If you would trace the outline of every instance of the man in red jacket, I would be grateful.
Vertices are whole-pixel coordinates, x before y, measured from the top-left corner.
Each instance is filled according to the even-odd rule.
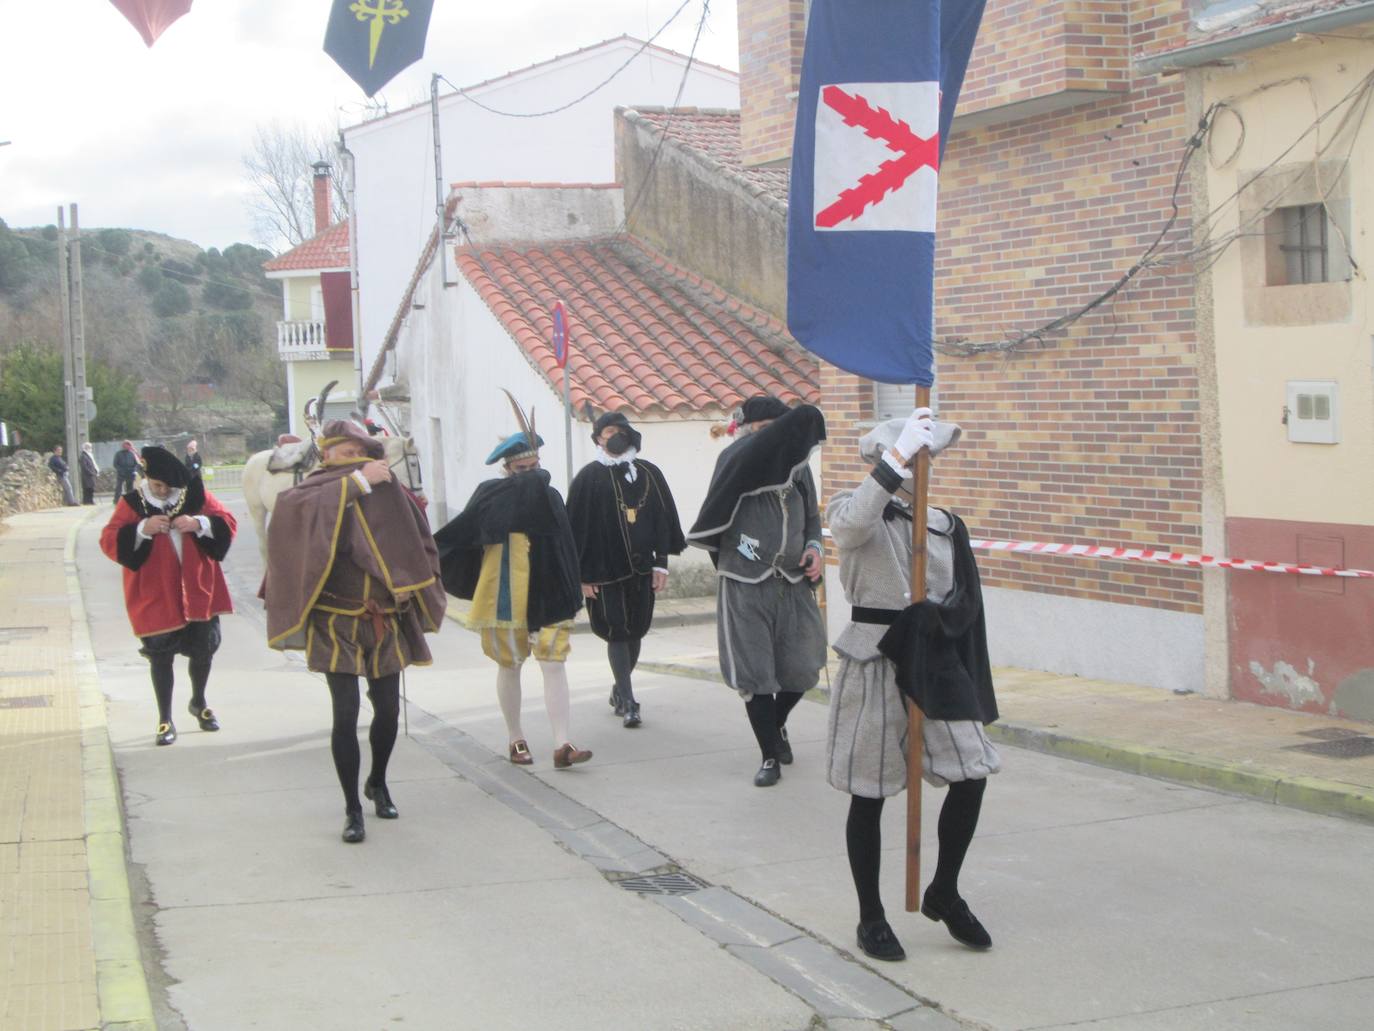
[[[220,565],[236,533],[236,519],[172,453],[158,446],[142,448],[145,477],[138,487],[119,499],[113,516],[102,532],[101,548],[108,557],[124,566],[123,578],[126,608],[134,632],[142,641],[141,654],[148,658],[159,712],[156,744],[171,745],[177,736],[171,715],[175,656],[188,656],[192,691],[189,709],[203,731],[220,730],[215,714],[207,707],[205,693],[213,656],[221,641],[219,614],[234,611]]]

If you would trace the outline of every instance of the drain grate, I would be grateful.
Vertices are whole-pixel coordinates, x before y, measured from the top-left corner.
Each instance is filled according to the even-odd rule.
[[[643,895],[656,895],[679,896],[694,893],[708,886],[705,882],[683,872],[662,873],[629,877],[616,882],[623,888]]]
[[[43,707],[50,707],[52,699],[50,695],[28,695],[26,696],[18,696],[0,697],[0,709],[36,708]]]
[[[1343,759],[1362,758],[1374,756],[1374,737],[1362,736],[1357,735],[1343,738],[1290,746],[1286,746],[1286,750],[1298,751],[1330,758]]]

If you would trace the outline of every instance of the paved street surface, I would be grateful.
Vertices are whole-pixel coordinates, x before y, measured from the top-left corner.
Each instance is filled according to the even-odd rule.
[[[847,799],[823,782],[824,705],[801,704],[789,724],[797,760],[771,790],[751,786],[757,755],[739,699],[710,678],[713,626],[665,619],[644,645],[646,667],[636,679],[646,724],[628,732],[609,713],[604,648],[588,634],[576,634],[570,662],[574,742],[597,753],[588,765],[555,772],[536,670],[526,670],[525,730],[537,761],[530,772],[509,765],[490,666],[473,635],[451,622],[433,642],[436,664],[408,673],[410,737],[399,742],[388,778],[402,819],[368,822],[364,845],[341,844],[342,804],[328,752],[329,699],[322,679],[263,644],[257,547],[247,523],[226,567],[240,612],[228,619],[209,694],[225,730],[206,735],[184,714],[174,747],[153,746],[156,715],[146,668],[123,615],[118,568],[97,552],[98,521],[78,531],[74,555],[126,813],[131,897],[158,1028],[841,1028],[1348,1029],[1368,1026],[1374,1007],[1374,824],[1292,807],[1367,815],[1371,759],[1335,761],[1288,749],[1308,730],[1369,731],[1369,726],[1011,671],[998,674],[1009,738],[1039,749],[1004,746],[1004,772],[992,781],[960,887],[997,942],[986,955],[963,950],[937,925],[901,910],[903,804],[888,807],[883,892],[908,961],[882,965],[859,956],[853,942],[856,913],[842,839]],[[0,887],[26,851],[8,816],[16,758],[13,724],[1,722],[0,783],[6,786]],[[1267,802],[1069,760],[1072,754],[1244,792]],[[940,792],[927,789],[923,848],[932,867]],[[61,541],[70,513],[20,519]],[[96,1027],[85,1008],[64,1019],[4,1027]],[[45,597],[61,589],[36,577],[9,590]],[[89,733],[82,748],[88,767],[104,741]],[[0,639],[0,668],[11,669],[12,645]],[[189,697],[180,667],[176,712]],[[128,990],[114,966],[103,983]]]

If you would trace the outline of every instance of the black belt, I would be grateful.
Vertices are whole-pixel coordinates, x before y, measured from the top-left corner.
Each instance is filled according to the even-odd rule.
[[[857,623],[885,625],[892,625],[900,615],[902,610],[864,607],[860,606],[853,606],[851,612],[851,621]]]

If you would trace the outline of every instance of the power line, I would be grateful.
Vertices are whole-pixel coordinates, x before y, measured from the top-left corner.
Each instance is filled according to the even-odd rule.
[[[441,74],[437,75],[439,79],[454,88],[457,93],[478,107],[498,116],[520,118],[538,118],[562,112],[589,98],[612,81],[648,48],[676,19],[693,0],[684,0],[681,4],[656,32],[606,78],[581,95],[557,107],[542,111],[525,113],[505,111],[486,104],[469,93],[467,88],[458,86]]]

